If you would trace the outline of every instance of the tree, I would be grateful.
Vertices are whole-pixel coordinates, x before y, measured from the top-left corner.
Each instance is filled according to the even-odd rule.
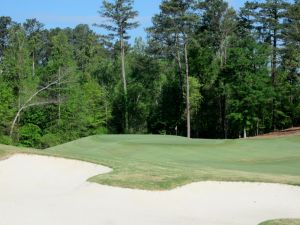
[[[259,135],[271,121],[271,117],[266,112],[268,111],[268,107],[272,94],[272,90],[270,90],[267,66],[268,62],[268,46],[265,44],[257,43],[253,37],[249,36],[242,38],[238,37],[234,38],[235,44],[229,51],[228,54],[229,60],[226,69],[227,73],[231,74],[230,78],[227,79],[227,83],[229,91],[228,104],[228,113],[227,118],[229,121],[230,127],[229,131],[231,136],[236,137],[243,135],[245,138],[248,135]]]
[[[0,116],[1,120],[0,125],[0,136],[1,136],[7,133],[6,131],[8,126],[11,121],[11,117],[13,116],[14,110],[13,108],[14,98],[12,90],[7,83],[0,79]]]
[[[4,52],[4,51],[8,44],[9,38],[8,39],[9,32],[9,28],[12,24],[12,19],[9,17],[5,17],[1,16],[0,19],[0,60],[2,59]]]
[[[22,103],[27,97],[28,91],[36,85],[36,81],[32,79],[30,71],[30,63],[29,54],[28,43],[24,29],[19,25],[15,24],[9,29],[8,40],[7,46],[4,52],[4,57],[2,63],[2,73],[3,81],[12,89],[15,101],[15,111],[19,111],[22,107]],[[15,122],[16,124],[19,120]]]
[[[274,90],[274,93],[278,93],[281,90],[275,90],[278,86],[280,89],[280,84],[277,83],[280,79],[279,68],[281,55],[280,52],[280,46],[283,42],[283,38],[282,34],[285,27],[283,22],[286,17],[286,13],[289,3],[285,0],[267,0],[262,2],[247,2],[245,6],[246,10],[243,10],[248,13],[248,17],[251,22],[250,23],[252,27],[257,33],[259,40],[269,44],[271,49],[271,58],[270,62],[271,66],[271,79]],[[272,104],[272,127],[275,131],[276,127],[276,121],[278,109],[275,107],[278,105],[277,100],[280,96],[280,93],[278,96],[274,96]]]
[[[47,104],[56,103],[56,101],[39,102],[33,103],[32,102],[39,94],[47,90],[51,87],[58,84],[61,84],[61,77],[58,77],[60,78],[50,83],[34,92],[35,93],[30,94],[28,99],[25,99],[25,103],[21,104],[15,116],[10,129],[10,136],[12,137],[14,131],[15,125],[22,111],[30,107],[39,105],[43,105]]]
[[[286,18],[286,12],[288,5],[287,1],[283,0],[267,0],[264,2],[247,2],[245,6],[246,8],[250,9],[250,15],[248,16],[253,16],[252,22],[252,26],[256,29],[261,40],[271,45],[272,46],[271,69],[271,75],[273,84],[275,85],[278,66],[279,55],[278,53],[280,42],[282,42],[282,34],[284,27],[283,23],[283,19]]]
[[[300,81],[300,69],[299,71],[300,65],[300,1],[296,0],[295,3],[290,5],[287,11],[287,15],[286,28],[283,33],[284,44],[283,55],[283,68],[285,72],[286,70],[287,76],[287,84],[288,88],[287,97],[288,99],[286,103],[288,107],[288,113],[292,120],[294,124],[300,124],[300,87],[299,89]]]
[[[89,27],[88,25],[81,24],[77,26],[76,26],[72,32],[72,36],[70,42],[70,43],[73,47],[74,56],[76,59],[78,67],[79,70],[85,73],[87,73],[90,65],[97,56],[104,52],[103,47],[99,44],[98,37]]]
[[[76,70],[75,65],[73,58],[72,49],[71,45],[68,42],[68,38],[64,31],[60,31],[60,32],[52,37],[51,41],[52,45],[51,52],[48,62],[48,67],[46,72],[48,73],[48,77],[55,76],[52,80],[57,80],[56,92],[55,94],[57,99],[58,105],[58,112],[57,114],[58,122],[61,118],[62,110],[61,110],[63,102],[64,95],[66,91],[67,87],[66,88],[67,83],[62,82],[63,77],[68,77],[67,80],[75,82],[77,80],[71,78],[75,73],[74,71]],[[46,79],[48,78],[43,78]]]
[[[40,62],[40,58],[39,58],[41,50],[43,44],[42,41],[43,41],[42,37],[42,33],[43,27],[44,25],[35,19],[27,19],[25,23],[23,23],[23,26],[28,40],[29,50],[30,48],[30,53],[32,60],[32,76],[35,76],[36,72],[36,64]]]
[[[138,27],[138,22],[132,21],[138,16],[138,12],[133,10],[133,6],[134,0],[113,0],[113,2],[109,2],[108,0],[104,0],[102,9],[99,12],[100,15],[108,20],[104,23],[99,25],[98,26],[107,30],[111,33],[107,36],[111,39],[117,38],[120,45],[121,66],[123,86],[124,91],[125,111],[125,132],[128,132],[129,125],[128,118],[128,108],[127,103],[128,99],[127,92],[127,83],[125,67],[125,41],[129,39],[128,31],[137,27]]]
[[[197,25],[196,40],[193,44],[191,52],[191,69],[193,73],[199,77],[203,87],[203,109],[206,108],[207,112],[204,114],[199,113],[198,118],[214,114],[215,119],[206,125],[205,124],[195,123],[195,126],[205,126],[207,130],[215,130],[217,137],[227,138],[228,122],[226,116],[228,112],[228,100],[229,100],[227,80],[228,73],[224,70],[228,62],[228,53],[233,44],[231,39],[235,36],[235,32],[237,28],[237,18],[235,10],[233,8],[229,8],[228,3],[222,0],[212,0],[208,1],[199,1],[196,7],[198,16],[200,17],[200,21]],[[207,132],[214,132],[212,131],[204,131]]]
[[[179,70],[179,80],[181,84],[181,74],[182,68],[181,61],[183,57],[185,68],[185,72],[186,78],[185,82],[186,90],[186,110],[187,132],[187,137],[190,138],[191,136],[191,123],[190,100],[190,87],[189,78],[190,74],[189,65],[189,54],[188,47],[191,39],[195,24],[197,19],[195,15],[192,11],[192,7],[195,5],[193,0],[165,0],[160,4],[161,13],[155,16],[153,20],[154,23],[152,28],[149,29],[150,34],[152,34],[153,38],[157,40],[164,40],[164,43],[171,44],[175,52],[175,58],[177,59]]]

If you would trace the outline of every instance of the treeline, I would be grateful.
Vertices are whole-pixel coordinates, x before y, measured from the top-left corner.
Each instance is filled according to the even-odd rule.
[[[196,138],[236,138],[246,135],[251,136],[300,124],[300,0],[291,3],[283,0],[269,0],[257,2],[247,2],[238,12],[221,0],[163,0],[160,6],[160,12],[152,18],[153,25],[147,29],[148,37],[146,42],[138,38],[130,45],[128,31],[138,26],[132,0],[104,1],[99,14],[109,20],[99,26],[108,30],[104,35],[97,34],[87,25],[79,25],[73,29],[46,29],[37,19],[30,19],[21,24],[15,22],[9,17],[0,17],[0,142],[8,144],[20,144],[26,146],[43,148],[95,134],[115,133],[187,135]]]

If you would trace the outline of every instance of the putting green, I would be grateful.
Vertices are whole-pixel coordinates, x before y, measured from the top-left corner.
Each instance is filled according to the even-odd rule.
[[[241,181],[278,183],[296,185],[300,185],[300,136],[271,139],[225,140],[190,140],[181,137],[167,136],[137,135],[105,135],[103,136],[92,136],[41,151],[33,150],[20,150],[27,152],[77,159],[100,164],[113,168],[113,172],[106,174],[97,176],[90,178],[90,181],[102,184],[132,188],[155,190],[161,190],[170,189],[193,182],[210,180],[213,181]]]

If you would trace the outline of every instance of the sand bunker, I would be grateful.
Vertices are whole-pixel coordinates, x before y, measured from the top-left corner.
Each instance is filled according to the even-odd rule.
[[[204,182],[191,184],[171,191],[157,192],[142,191],[110,187],[86,182],[89,177],[102,173],[106,173],[111,170],[105,167],[78,161],[38,156],[16,155],[8,159],[0,162],[0,225],[256,225],[262,221],[277,218],[300,218],[300,187],[294,187],[286,185],[250,183]]]

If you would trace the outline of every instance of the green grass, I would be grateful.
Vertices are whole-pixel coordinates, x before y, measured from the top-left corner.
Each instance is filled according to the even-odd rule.
[[[90,178],[89,181],[108,185],[151,190],[161,190],[170,189],[193,182],[210,180],[217,181],[238,181],[261,182],[279,183],[295,185],[300,185],[300,136],[272,139],[226,140],[189,140],[185,138],[169,136],[123,135],[105,135],[103,136],[93,136],[41,151],[30,150],[22,149],[21,152],[28,152],[82,160],[108,166],[114,169],[111,173],[97,176]],[[0,158],[2,153],[0,147]]]
[[[25,151],[26,151],[26,149],[13,146],[1,145],[0,143],[0,160],[3,159],[7,158],[9,155],[20,152]]]
[[[281,220],[277,220],[267,221],[260,224],[258,225],[300,225],[300,219],[283,219]]]

